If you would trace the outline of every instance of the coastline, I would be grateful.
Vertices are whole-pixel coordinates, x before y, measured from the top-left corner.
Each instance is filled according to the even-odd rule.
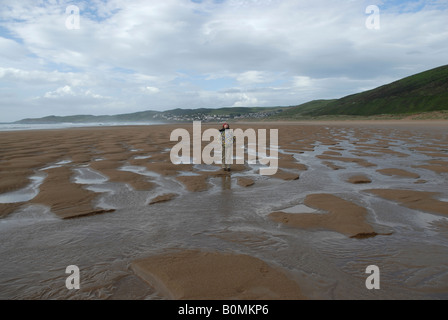
[[[382,124],[389,125],[393,124],[400,125],[413,125],[424,126],[430,123],[438,126],[441,125],[445,125],[448,123],[448,119],[411,119],[407,118],[397,119],[384,119],[380,118],[376,119],[354,119],[348,118],[344,119],[325,120],[319,119],[295,120],[273,119],[261,120],[235,120],[231,119],[227,120],[236,124],[247,125],[259,125],[273,123],[280,124],[319,125],[361,124]],[[144,122],[140,123],[136,122],[129,123],[123,122],[117,122],[115,123],[43,123],[29,124],[7,123],[0,123],[0,132],[32,131],[37,130],[60,130],[82,128],[99,128],[122,127],[176,125],[183,127],[193,122],[168,122],[164,123],[158,122]],[[203,122],[204,125],[220,125],[222,122]],[[2,128],[1,126],[13,126],[13,129]]]

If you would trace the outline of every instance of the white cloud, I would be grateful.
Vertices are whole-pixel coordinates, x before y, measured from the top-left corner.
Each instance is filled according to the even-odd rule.
[[[147,86],[148,87],[144,87],[140,89],[145,93],[151,94],[155,94],[160,92],[160,89],[155,87]]]
[[[105,97],[101,95],[95,93],[90,90],[73,90],[69,85],[62,87],[55,89],[57,90],[46,92],[43,97],[43,98],[50,99],[55,99],[71,97],[75,97],[99,99],[110,99],[110,97]],[[41,99],[40,97],[36,97],[35,99]]]
[[[248,94],[241,94],[238,101],[233,104],[234,107],[253,107],[257,106],[259,102],[257,98],[253,96],[249,96]]]
[[[27,112],[35,114],[36,109],[48,112],[47,99],[56,104],[58,99],[79,103],[71,106],[70,112],[90,110],[103,113],[136,111],[159,108],[272,105],[293,105],[313,99],[339,97],[366,88],[371,88],[422,71],[445,64],[448,53],[448,25],[446,21],[448,5],[445,1],[412,1],[404,6],[392,6],[390,2],[375,1],[381,9],[381,30],[366,30],[365,0],[342,1],[250,0],[204,1],[197,3],[186,0],[146,1],[100,0],[76,2],[80,9],[81,29],[69,31],[65,26],[65,9],[72,1],[66,0],[39,2],[32,0],[3,0],[0,15],[0,86],[8,90],[8,98],[0,98],[0,121],[16,120],[28,116]],[[74,95],[64,91],[68,86]],[[66,111],[58,108],[54,113]],[[31,100],[38,95],[41,99]]]
[[[73,86],[93,85],[94,81],[90,75],[86,73],[65,72],[53,71],[49,72],[40,70],[26,70],[14,68],[4,68],[0,67],[0,80],[11,82],[20,83],[25,83],[39,85],[54,83],[61,83],[59,84],[67,83]]]
[[[269,82],[269,79],[267,79],[265,73],[260,71],[248,71],[241,74],[237,75],[236,76],[236,80],[243,86],[245,86],[255,84],[264,83]]]
[[[26,57],[27,52],[26,48],[25,48],[15,41],[10,39],[4,38],[0,36],[0,56],[8,60],[22,59]]]
[[[310,87],[313,83],[312,79],[310,77],[304,76],[294,76],[293,79],[294,86],[301,88],[308,87]]]
[[[75,96],[75,94],[71,88],[70,86],[63,86],[65,87],[61,87],[54,91],[45,93],[44,97],[52,99],[53,98],[57,98],[67,96]]]

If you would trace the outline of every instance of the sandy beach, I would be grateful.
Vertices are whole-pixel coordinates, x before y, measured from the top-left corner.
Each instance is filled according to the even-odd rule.
[[[192,134],[192,124],[115,127],[101,127],[9,132],[0,132],[0,287],[1,299],[383,299],[448,299],[448,132],[447,121],[342,121],[338,122],[308,122],[234,123],[231,128],[279,129],[279,171],[273,176],[259,175],[260,164],[233,165],[230,173],[222,171],[219,164],[172,164],[169,151],[177,142],[169,141],[173,129],[185,128]],[[81,290],[69,291],[64,287],[65,267],[74,264],[82,269]],[[382,290],[370,291],[364,286],[368,265],[378,265],[382,272]],[[202,129],[219,128],[219,124],[203,124]]]

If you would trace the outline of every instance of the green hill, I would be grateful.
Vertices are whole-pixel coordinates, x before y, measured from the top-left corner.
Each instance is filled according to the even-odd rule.
[[[330,103],[331,103],[337,100],[314,100],[297,106],[287,107],[283,108],[282,112],[270,117],[272,119],[286,119],[291,120],[298,119],[302,119],[306,118],[316,110],[320,110]]]
[[[408,77],[390,84],[379,87],[375,89],[345,97],[303,112],[299,112],[301,106],[297,107],[297,111],[306,116],[339,115],[350,115],[365,116],[385,114],[410,114],[443,110],[448,110],[448,65],[446,65]]]

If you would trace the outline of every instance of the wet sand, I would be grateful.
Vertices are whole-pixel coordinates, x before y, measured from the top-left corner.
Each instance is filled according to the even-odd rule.
[[[354,175],[350,177],[347,181],[354,184],[368,184],[372,182],[372,180],[368,177],[365,175],[360,174],[358,175]]]
[[[73,294],[59,287],[61,277],[51,265],[80,263],[89,275],[87,285],[76,295],[83,299],[105,298],[166,299],[257,299],[448,298],[448,290],[439,283],[448,283],[448,269],[443,261],[448,253],[448,160],[447,122],[374,122],[237,123],[232,128],[279,129],[279,170],[274,176],[259,176],[259,164],[233,165],[230,173],[222,171],[219,165],[172,164],[169,151],[177,142],[169,142],[170,132],[182,126],[191,132],[191,124],[136,127],[106,127],[14,132],[0,132],[0,241],[5,244],[0,252],[2,298],[71,298]],[[380,263],[387,290],[376,293],[367,292],[363,284],[365,266]],[[43,279],[31,289],[22,289],[34,281],[25,261],[34,261]],[[414,251],[406,249],[413,240],[417,243]],[[203,124],[202,130],[218,125]],[[39,239],[36,245],[27,239]],[[431,240],[422,245],[430,233]]]
[[[109,212],[115,211],[95,208],[93,201],[96,197],[95,193],[87,190],[82,187],[82,185],[73,183],[69,180],[72,174],[71,169],[62,167],[48,170],[47,173],[48,175],[45,181],[40,187],[40,192],[30,203],[37,203],[49,206],[52,212],[64,219],[87,216]]]
[[[442,201],[438,200],[434,197],[440,196],[440,193],[432,192],[427,192],[408,190],[378,189],[380,190],[365,190],[365,191],[376,195],[389,200],[395,201],[409,208],[414,209],[445,215],[448,215],[448,201]]]
[[[378,172],[385,175],[403,177],[409,178],[413,178],[417,179],[420,178],[420,175],[405,170],[393,168],[389,168],[387,169],[376,170]]]
[[[304,299],[299,287],[290,277],[275,268],[256,258],[247,255],[211,252],[192,251],[187,250],[159,256],[155,256],[141,260],[134,261],[131,266],[135,272],[151,285],[155,286],[159,292],[169,299],[199,300],[203,299],[222,300],[248,299],[253,300]]]
[[[315,194],[309,195],[305,198],[304,204],[310,207],[325,211],[325,214],[295,214],[280,212],[275,212],[269,215],[274,221],[295,227],[307,229],[318,229],[333,230],[353,238],[362,237],[366,235],[377,235],[372,226],[366,221],[367,211],[366,209],[353,203],[332,195],[326,194]]]
[[[163,195],[155,197],[155,198],[151,200],[150,205],[156,204],[158,203],[167,202],[174,199],[177,195],[175,194],[163,194]]]

